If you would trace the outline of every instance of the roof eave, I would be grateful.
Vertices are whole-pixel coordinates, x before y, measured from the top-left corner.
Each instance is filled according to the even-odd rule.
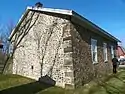
[[[102,29],[98,26],[93,23],[82,16],[77,13],[73,11],[72,12],[72,16],[77,18],[89,25],[94,28],[98,30],[105,35],[114,40],[118,42],[122,42],[120,40],[116,38],[106,31]]]

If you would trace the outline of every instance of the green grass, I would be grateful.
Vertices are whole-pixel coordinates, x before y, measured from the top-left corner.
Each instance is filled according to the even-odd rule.
[[[95,82],[93,81],[89,83],[89,84],[82,87],[78,88],[75,90],[68,90],[60,88],[55,86],[51,86],[46,84],[40,83],[34,80],[24,77],[17,75],[0,75],[0,94],[125,94],[125,70],[120,70],[120,72],[114,75],[111,75],[109,76],[100,83]]]
[[[108,77],[103,81],[100,83],[96,85],[98,86],[95,86],[91,87],[88,94],[125,94],[125,81],[124,83],[125,79],[125,71],[120,71],[120,72],[114,75],[111,75]]]
[[[40,83],[34,80],[24,77],[17,75],[0,75],[0,94],[66,94],[64,93],[69,94],[69,93],[71,94],[72,91],[66,90],[55,86],[51,86],[43,83]]]

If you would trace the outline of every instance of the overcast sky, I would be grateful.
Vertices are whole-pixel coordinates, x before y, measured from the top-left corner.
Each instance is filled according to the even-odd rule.
[[[0,25],[6,25],[9,21],[13,22],[15,25],[21,16],[23,12],[25,12],[26,7],[29,6],[34,6],[35,3],[39,1],[42,3],[43,3],[44,7],[57,8],[66,9],[70,9],[75,11],[86,18],[91,21],[97,25],[110,33],[122,41],[124,46],[125,46],[125,0],[0,0]]]

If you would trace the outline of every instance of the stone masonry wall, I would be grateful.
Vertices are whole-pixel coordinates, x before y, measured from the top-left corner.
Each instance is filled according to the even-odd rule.
[[[111,67],[112,69],[111,62],[111,54],[110,45],[115,45],[115,42],[110,41],[105,38],[104,37],[99,35],[92,32],[88,29],[85,27],[83,27],[79,25],[73,23],[71,28],[73,41],[72,44],[73,42],[73,59],[74,75],[74,81],[75,87],[78,87],[83,85],[89,82],[97,77],[101,77],[101,76],[106,74],[110,72],[111,72]],[[97,64],[93,64],[92,60],[91,51],[91,38],[96,39],[97,41],[98,49],[97,47],[97,51],[98,57],[97,55],[98,61],[98,63]],[[103,42],[106,42],[108,46],[107,45],[108,49],[108,63],[105,63],[103,57]]]
[[[13,61],[13,73],[32,78],[37,80],[40,78],[47,77],[55,82],[55,85],[67,88],[73,88],[81,86],[89,82],[97,77],[99,77],[106,73],[111,71],[111,56],[110,45],[115,45],[117,44],[112,41],[110,41],[102,36],[99,35],[92,32],[88,29],[79,25],[69,22],[70,18],[69,16],[51,13],[41,12],[35,12],[31,22],[32,24],[35,19],[39,14],[39,16],[36,22],[19,44],[14,54]],[[98,50],[98,62],[97,64],[93,64],[92,62],[91,49],[91,38],[93,38],[97,40]],[[103,42],[106,42],[108,45],[108,62],[106,63],[104,62],[103,55]],[[31,15],[32,11],[30,11],[20,26],[19,29],[26,23],[25,19],[26,19]],[[21,32],[23,31],[19,31],[16,33]],[[14,36],[12,40],[14,40]],[[52,82],[47,82],[50,83]]]
[[[54,14],[53,15],[49,15],[49,13],[35,13],[33,17],[34,20],[36,16],[39,15],[38,19],[35,24],[30,30],[29,32],[23,39],[19,45],[18,50],[17,48],[14,54],[13,67],[13,73],[32,78],[37,80],[42,77],[47,76],[51,79],[54,80],[56,85],[58,86],[65,87],[65,83],[69,84],[73,84],[73,68],[72,64],[69,66],[65,64],[68,63],[72,63],[71,52],[70,54],[70,49],[72,46],[72,42],[67,38],[71,37],[70,30],[70,23],[65,16],[61,17]],[[72,75],[72,79],[70,76],[67,75]],[[21,25],[24,24],[23,22]],[[71,74],[68,73],[72,72],[71,73]]]

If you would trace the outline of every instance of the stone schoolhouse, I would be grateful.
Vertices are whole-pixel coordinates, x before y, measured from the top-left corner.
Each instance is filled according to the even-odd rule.
[[[75,12],[72,10],[55,9],[49,8],[44,8],[41,6],[38,6],[34,7],[27,7],[26,11],[25,12],[22,16],[14,30],[12,32],[10,36],[10,40],[14,48],[13,61],[13,74],[16,74],[28,77],[36,80],[41,79],[45,77],[47,77],[47,79],[41,80],[64,88],[75,88],[83,85],[89,82],[95,78],[95,77],[100,76],[109,72],[111,72],[112,66],[111,60],[114,56],[117,45],[117,42],[121,42],[119,40],[93,23],[88,20]]]

